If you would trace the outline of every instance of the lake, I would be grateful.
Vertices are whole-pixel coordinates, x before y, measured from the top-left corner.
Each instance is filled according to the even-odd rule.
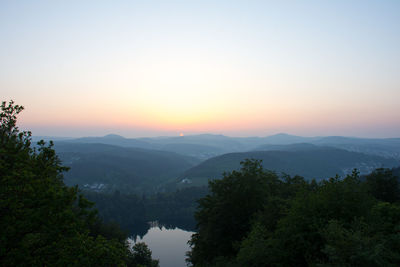
[[[134,237],[129,239],[132,244],[140,242],[145,242],[148,246],[152,253],[152,259],[160,259],[160,267],[185,267],[187,266],[185,261],[186,257],[186,252],[190,250],[189,246],[187,242],[195,232],[187,231],[177,228],[172,229],[167,229],[166,227],[158,225],[157,223],[152,223],[146,234],[142,238],[138,234],[135,239]]]

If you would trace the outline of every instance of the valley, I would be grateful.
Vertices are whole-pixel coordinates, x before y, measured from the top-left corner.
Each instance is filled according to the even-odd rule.
[[[320,180],[338,175],[342,178],[356,169],[362,174],[366,174],[377,168],[392,168],[400,166],[400,139],[396,138],[386,139],[371,139],[340,137],[305,137],[282,134],[264,137],[232,137],[208,134],[176,137],[136,138],[125,138],[121,136],[111,134],[103,137],[92,137],[55,139],[55,149],[65,165],[72,169],[65,174],[65,182],[69,185],[77,185],[83,190],[102,192],[111,192],[118,190],[125,193],[152,194],[159,192],[172,192],[177,189],[195,186],[206,186],[210,179],[218,179],[222,177],[223,172],[229,172],[238,169],[241,161],[252,158],[262,160],[265,168],[278,174],[299,175],[309,180],[313,179]]]

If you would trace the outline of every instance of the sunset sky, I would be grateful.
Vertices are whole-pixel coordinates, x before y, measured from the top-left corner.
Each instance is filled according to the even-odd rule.
[[[12,100],[26,107],[20,118],[20,128],[32,130],[34,135],[57,136],[98,136],[113,133],[128,137],[212,133],[234,136],[264,136],[282,132],[307,136],[336,135],[370,137],[400,137],[400,0],[322,1],[95,1],[5,1],[0,1],[0,101]]]

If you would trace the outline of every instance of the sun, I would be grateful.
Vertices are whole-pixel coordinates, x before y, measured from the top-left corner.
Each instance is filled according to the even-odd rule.
[[[182,137],[185,135],[182,133],[180,133],[179,136]]]

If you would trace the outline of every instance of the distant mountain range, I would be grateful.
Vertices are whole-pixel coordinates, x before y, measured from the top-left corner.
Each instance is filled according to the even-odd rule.
[[[280,133],[275,135],[264,137],[231,137],[220,135],[205,134],[177,137],[132,138],[125,138],[121,136],[112,134],[101,137],[65,138],[52,139],[56,141],[62,141],[74,143],[99,143],[119,146],[124,147],[131,147],[167,151],[174,152],[189,156],[205,159],[231,152],[241,152],[259,150],[269,150],[270,145],[282,145],[306,143],[322,146],[327,146],[341,148],[349,151],[400,159],[400,138],[372,139],[335,136],[321,137],[303,137]],[[51,139],[51,137],[45,137],[45,139]]]
[[[114,189],[139,192],[154,192],[165,189],[175,183],[178,187],[182,185],[182,180],[184,186],[205,185],[210,178],[219,178],[224,171],[230,171],[238,168],[241,161],[247,158],[261,159],[265,168],[293,175],[297,174],[309,178],[322,179],[337,175],[343,175],[356,168],[365,173],[379,167],[395,167],[400,165],[400,138],[380,139],[370,139],[334,136],[326,137],[305,137],[282,134],[265,137],[231,137],[207,134],[177,137],[129,138],[111,134],[103,137],[63,138],[46,138],[55,140],[55,149],[66,166],[70,166],[71,170],[65,174],[65,182],[70,185],[77,184],[82,188],[101,191]]]

